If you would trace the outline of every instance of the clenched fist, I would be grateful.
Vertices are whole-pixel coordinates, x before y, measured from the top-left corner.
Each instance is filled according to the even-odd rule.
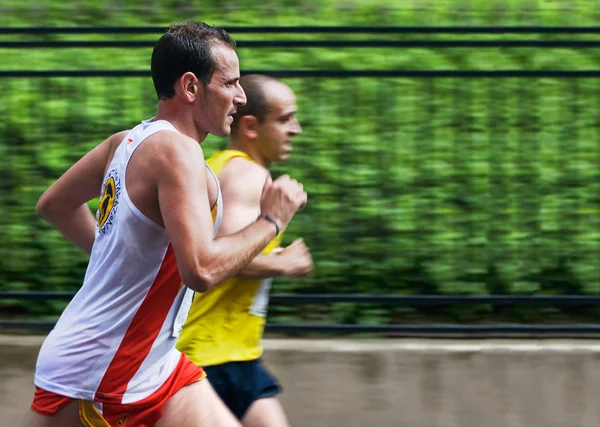
[[[309,275],[313,270],[313,261],[309,250],[302,238],[297,239],[291,244],[285,248],[277,252],[277,256],[283,261],[283,274],[286,276],[303,278]]]
[[[270,176],[266,178],[261,197],[261,215],[268,215],[276,221],[280,229],[286,228],[296,212],[306,205],[307,201],[307,195],[302,185],[287,175],[282,175],[274,181]]]

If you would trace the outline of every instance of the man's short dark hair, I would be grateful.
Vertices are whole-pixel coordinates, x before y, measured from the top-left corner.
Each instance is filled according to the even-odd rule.
[[[284,84],[274,77],[257,74],[244,75],[240,79],[240,83],[246,95],[247,101],[245,105],[239,107],[233,117],[234,119],[231,125],[231,133],[236,134],[240,119],[245,116],[255,116],[259,121],[263,120],[268,112],[269,107],[264,88],[269,83],[275,82]]]
[[[235,49],[236,43],[224,29],[208,25],[202,22],[189,20],[184,22],[172,24],[168,30],[158,41],[153,50],[151,61],[151,71],[155,89],[159,99],[166,99],[175,95],[174,84],[185,72],[192,72],[205,84],[209,84],[217,65],[210,49],[218,43]]]

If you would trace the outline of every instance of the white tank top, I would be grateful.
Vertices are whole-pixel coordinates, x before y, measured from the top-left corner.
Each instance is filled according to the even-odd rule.
[[[64,311],[54,328],[43,343],[36,366],[35,384],[48,391],[73,398],[125,404],[138,401],[150,395],[163,384],[174,370],[181,356],[175,348],[178,336],[185,321],[194,293],[182,284],[171,245],[165,229],[145,216],[136,208],[129,197],[125,184],[127,166],[134,152],[146,138],[161,130],[177,130],[168,122],[149,119],[143,122],[130,131],[116,150],[103,182],[98,210],[95,240],[83,285]],[[216,235],[222,216],[222,199],[217,180],[217,213],[214,230]]]

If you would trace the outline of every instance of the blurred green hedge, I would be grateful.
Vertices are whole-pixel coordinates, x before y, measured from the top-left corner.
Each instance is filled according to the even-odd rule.
[[[597,294],[600,289],[600,119],[598,79],[324,78],[292,78],[284,80],[296,91],[304,133],[295,140],[292,160],[275,168],[274,174],[288,173],[302,181],[309,192],[309,204],[285,233],[286,243],[301,235],[310,246],[317,266],[314,276],[305,281],[277,279],[274,292],[319,293],[481,294]],[[2,124],[0,183],[4,214],[0,218],[0,282],[5,290],[77,290],[88,260],[34,214],[37,198],[70,164],[112,132],[132,126],[155,113],[155,99],[150,78],[0,79]],[[375,69],[464,70],[599,69],[598,49],[239,49],[242,69]],[[544,8],[522,9],[519,4],[491,3],[431,2],[431,9],[389,7],[384,1],[368,6],[328,2],[314,3],[289,2],[275,5],[274,22],[279,25],[313,24],[412,25],[597,25],[597,11],[585,1],[565,12],[556,2]],[[272,307],[271,322],[298,320],[375,323],[415,321],[594,321],[597,310],[512,309],[500,312],[486,306],[428,310],[370,305],[336,304],[331,307]],[[152,25],[182,18],[181,4],[157,2],[147,14],[89,2],[69,10],[69,2],[38,9],[37,22],[27,21],[29,3],[25,2],[10,17],[9,25]],[[4,50],[2,69],[148,69],[151,49]],[[219,14],[223,9],[211,4],[194,17],[221,25],[256,25],[263,10],[255,6]],[[61,302],[0,302],[4,314],[53,316],[65,305]],[[384,38],[380,36],[299,35],[291,36],[233,34],[237,39]],[[459,38],[498,39],[500,35],[463,36],[459,35],[389,35],[396,38],[455,39]],[[509,36],[504,37],[539,39],[594,39],[598,36]],[[211,136],[203,145],[207,156],[227,142]],[[110,39],[116,36],[70,36],[47,36],[51,39]],[[87,13],[97,13],[95,22],[86,22]],[[131,38],[150,39],[155,35]]]

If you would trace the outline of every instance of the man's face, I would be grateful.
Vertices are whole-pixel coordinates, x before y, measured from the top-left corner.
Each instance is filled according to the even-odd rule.
[[[264,89],[267,106],[267,113],[263,119],[258,125],[257,145],[263,157],[269,162],[276,162],[286,160],[292,150],[291,141],[295,136],[300,134],[302,130],[298,121],[295,115],[297,110],[296,99],[291,89],[285,85],[279,82],[270,82]]]
[[[228,136],[231,130],[232,116],[239,106],[245,105],[246,101],[245,93],[239,83],[240,74],[238,57],[233,49],[216,43],[210,50],[217,65],[210,83],[204,87],[204,94],[201,98],[201,111],[198,111],[198,117],[197,122],[202,131],[223,137]]]

